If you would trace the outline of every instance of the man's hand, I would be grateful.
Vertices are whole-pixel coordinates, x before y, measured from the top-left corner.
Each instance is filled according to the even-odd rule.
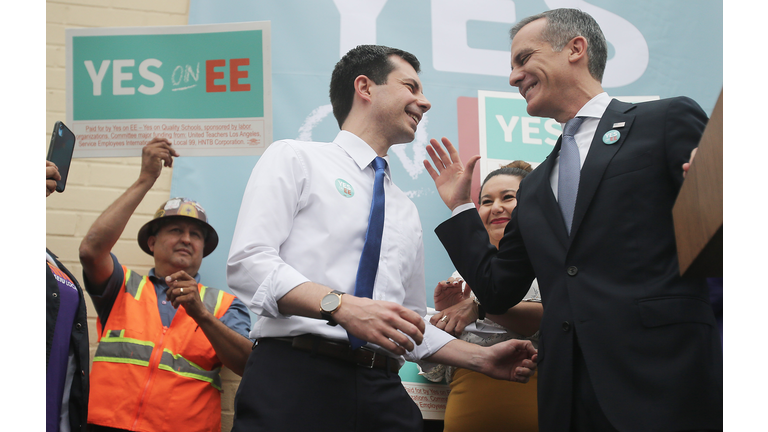
[[[459,367],[482,373],[493,378],[526,383],[535,372],[537,359],[537,352],[530,341],[514,339],[499,343],[488,347],[484,347],[461,340],[456,339],[447,343],[435,353],[425,359],[430,362]]]
[[[55,191],[57,185],[57,181],[61,180],[61,176],[56,165],[52,162],[46,160],[46,198]]]
[[[461,161],[457,150],[447,138],[442,138],[442,142],[445,148],[441,147],[436,139],[431,139],[427,150],[435,167],[430,164],[428,160],[424,160],[424,165],[435,183],[441,197],[448,207],[452,210],[461,205],[472,202],[470,193],[473,170],[480,157],[479,155],[474,156],[467,162],[466,169]]]
[[[240,376],[244,373],[246,363],[252,347],[252,342],[228,327],[219,319],[208,311],[203,303],[198,290],[198,285],[195,279],[182,270],[166,277],[165,280],[169,287],[166,293],[166,299],[171,302],[174,308],[184,307],[186,312],[197,324],[213,347],[219,360],[228,368]]]
[[[397,355],[402,355],[414,349],[414,345],[409,336],[417,345],[422,343],[425,326],[423,319],[415,312],[402,306],[392,302],[373,300],[346,294],[342,298],[342,305],[334,314],[334,320],[346,330],[358,338],[378,345]]]
[[[694,148],[691,153],[690,157],[689,162],[685,163],[682,165],[683,173],[683,177],[685,177],[690,168],[690,167],[693,162],[695,155],[697,151],[697,148]]]
[[[456,337],[461,334],[466,326],[476,321],[479,315],[476,303],[470,298],[466,298],[458,303],[434,315],[430,319],[430,323],[435,326]]]
[[[179,157],[178,153],[171,147],[171,143],[167,138],[155,137],[142,149],[142,163],[140,177],[149,180],[153,183],[160,176],[163,166],[168,167],[172,167],[173,161],[173,157]]]
[[[419,314],[397,303],[370,299],[349,294],[344,294],[339,307],[333,315],[333,319],[345,330],[362,340],[373,343],[399,356],[414,349],[414,344],[421,344],[426,325]],[[298,315],[317,319],[321,319],[320,306],[321,299],[332,290],[328,287],[308,280],[288,291],[278,302],[279,312],[283,315]]]
[[[513,339],[484,348],[487,352],[487,356],[481,364],[479,371],[493,378],[501,379],[523,383],[527,383],[534,373],[537,366],[537,352],[530,341],[524,340]]]
[[[198,285],[195,279],[182,270],[170,275],[165,278],[169,288],[166,292],[166,299],[171,302],[174,308],[178,308],[180,305],[184,307],[188,315],[196,321],[205,316],[208,312],[201,300]]]

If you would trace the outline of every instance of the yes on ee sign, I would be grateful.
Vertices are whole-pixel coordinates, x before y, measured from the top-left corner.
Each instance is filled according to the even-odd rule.
[[[164,88],[164,80],[161,74],[163,64],[159,59],[150,58],[144,60],[139,64],[138,73],[140,77],[152,84],[150,87],[143,82],[135,88],[134,75],[134,69],[136,61],[132,59],[103,60],[97,71],[92,60],[85,60],[84,64],[93,85],[93,96],[100,96],[102,92],[102,83],[112,65],[112,95],[133,95],[136,91],[146,95],[158,94]],[[250,64],[249,58],[229,59],[229,87],[226,81],[220,82],[225,79],[225,73],[221,69],[227,66],[227,59],[205,60],[205,72],[206,92],[226,92],[229,88],[230,92],[251,91],[250,83],[244,83],[240,81],[248,78],[248,71],[240,68]],[[196,82],[200,76],[191,76]]]

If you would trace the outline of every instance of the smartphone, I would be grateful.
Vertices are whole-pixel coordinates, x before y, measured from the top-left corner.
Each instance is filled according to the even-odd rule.
[[[63,192],[65,188],[73,152],[75,145],[75,135],[61,121],[57,121],[54,126],[49,147],[47,159],[52,162],[57,166],[61,179],[57,181],[56,192]]]

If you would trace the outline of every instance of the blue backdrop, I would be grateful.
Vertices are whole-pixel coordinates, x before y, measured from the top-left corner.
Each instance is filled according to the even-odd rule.
[[[446,136],[456,144],[458,137],[457,98],[477,98],[477,90],[517,91],[509,86],[509,29],[518,19],[556,7],[577,7],[595,16],[609,41],[609,60],[603,84],[610,96],[687,96],[697,101],[707,113],[711,112],[723,84],[723,9],[722,0],[638,0],[560,1],[458,0],[191,0],[189,24],[203,24],[254,21],[272,21],[273,139],[309,139],[330,142],[339,130],[330,110],[328,92],[331,71],[341,55],[356,44],[373,43],[397,47],[414,53],[422,63],[421,78],[432,106],[413,143],[393,147],[391,154],[393,178],[400,188],[409,194],[419,211],[424,231],[427,301],[432,306],[432,292],[437,282],[450,276],[454,269],[432,230],[450,215],[422,164],[428,139]],[[226,288],[225,264],[244,188],[257,157],[180,157],[174,163],[171,196],[189,196],[202,202],[221,238],[218,249],[202,262],[203,283]]]

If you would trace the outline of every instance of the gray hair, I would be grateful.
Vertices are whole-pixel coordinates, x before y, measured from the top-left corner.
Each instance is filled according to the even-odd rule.
[[[584,37],[587,41],[588,69],[592,77],[601,83],[607,60],[607,44],[604,36],[597,22],[588,14],[576,9],[561,8],[548,11],[525,18],[516,24],[510,31],[510,39],[514,39],[519,30],[529,23],[544,18],[548,21],[541,35],[542,40],[550,44],[554,52],[560,52],[570,40],[578,36]]]

